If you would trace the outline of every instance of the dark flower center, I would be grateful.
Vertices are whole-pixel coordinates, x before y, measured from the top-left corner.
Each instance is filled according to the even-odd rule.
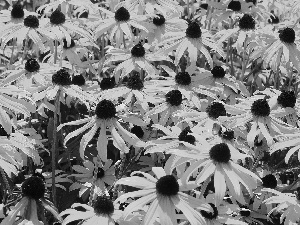
[[[189,127],[186,127],[186,128],[182,130],[178,137],[179,141],[182,141],[187,142],[193,145],[194,145],[196,140],[194,136],[193,135],[189,135],[188,133],[192,133]]]
[[[202,3],[201,5],[200,3],[200,8],[207,10],[208,8],[208,4],[206,3]]]
[[[75,46],[75,41],[72,39],[71,38],[71,42],[69,46],[68,45],[67,41],[64,37],[63,42],[63,48],[65,49],[69,49]]]
[[[39,70],[40,68],[40,66],[36,59],[28,59],[25,64],[25,70],[29,72],[35,72]]]
[[[145,49],[142,45],[141,43],[140,43],[136,45],[131,49],[131,53],[133,57],[143,57],[145,54]]]
[[[37,17],[33,15],[31,15],[27,16],[24,20],[24,26],[32,28],[38,28],[39,26],[39,21]]]
[[[85,11],[82,13],[80,15],[78,13],[77,16],[78,18],[88,18],[88,15],[89,15],[88,11]],[[79,15],[79,16],[78,16]]]
[[[166,102],[170,104],[172,106],[179,106],[182,102],[182,95],[180,91],[178,90],[171,90],[173,91],[169,91],[165,96],[166,98]]]
[[[255,29],[255,25],[256,23],[253,17],[252,16],[248,14],[244,14],[244,15],[241,19],[240,17],[239,24],[239,28],[243,30],[251,30]]]
[[[189,85],[191,82],[191,75],[190,77],[189,73],[185,72],[180,72],[176,74],[175,78],[175,82],[179,85]]]
[[[246,3],[251,3],[252,2],[255,6],[257,4],[257,0],[246,0]]]
[[[116,86],[115,79],[114,77],[109,78],[109,77],[107,78],[103,78],[100,83],[100,87],[102,90],[106,90],[114,88],[115,84]]]
[[[262,179],[263,184],[262,185],[266,188],[272,188],[272,189],[276,188],[277,184],[277,180],[275,176],[273,174],[269,174],[265,176]]]
[[[64,86],[71,85],[71,83],[72,83],[70,74],[65,69],[61,69],[55,73],[52,77],[52,81],[54,84]]]
[[[273,24],[278,24],[279,22],[279,17],[273,14],[273,16],[272,14],[268,20],[268,23]],[[271,13],[273,13],[272,10]]]
[[[79,74],[81,75],[78,75],[74,76],[72,80],[72,84],[76,85],[81,86],[85,85],[85,77],[84,79],[83,75]]]
[[[222,132],[220,129],[219,134],[222,138],[230,141],[230,140],[234,139],[234,131],[232,130],[227,130],[223,132]]]
[[[219,78],[224,78],[226,74],[225,69],[224,71],[223,67],[219,66],[215,66],[211,71],[212,74],[214,78],[218,79]]]
[[[27,197],[37,200],[44,197],[45,191],[45,186],[44,182],[40,177],[36,176],[31,176],[33,177],[30,177],[24,181],[21,187],[22,191],[22,194]]]
[[[120,22],[123,21],[128,21],[130,19],[130,15],[129,11],[125,8],[124,7],[120,7],[115,13],[115,20]]]
[[[15,19],[20,19],[24,17],[24,11],[22,5],[19,4],[15,4],[12,9],[11,13],[11,17]]]
[[[216,119],[220,116],[226,116],[226,110],[223,104],[218,102],[214,102],[206,108],[206,112],[210,118],[215,119]]]
[[[295,39],[295,32],[293,28],[288,28],[288,27],[284,29],[279,31],[279,37],[281,41],[287,43],[287,44],[291,44],[294,43]]]
[[[223,143],[219,143],[221,144],[217,144],[212,147],[209,152],[210,157],[214,162],[219,163],[228,163],[231,158],[231,155],[230,150],[227,144]]]
[[[131,74],[128,78],[128,80],[126,86],[131,89],[134,90],[139,90],[143,89],[144,85],[142,79],[141,81],[140,74],[137,72],[135,72]]]
[[[270,108],[268,102],[264,99],[259,99],[255,101],[254,101],[251,107],[251,114],[252,112],[253,116],[260,117],[265,117],[269,116],[270,112]]]
[[[278,96],[277,100],[278,104],[279,104],[284,108],[289,107],[293,108],[295,106],[296,102],[296,97],[293,91],[284,91]]]
[[[218,211],[216,206],[214,204],[210,203],[208,204],[212,207],[213,211],[214,212],[208,212],[204,210],[202,210],[200,211],[201,215],[207,219],[211,220],[216,219],[218,215]]]
[[[158,194],[165,196],[173,196],[178,194],[179,190],[179,185],[176,179],[173,175],[168,175],[161,177],[156,183],[156,190]]]
[[[240,213],[241,216],[246,217],[250,216],[251,210],[250,210],[246,208],[241,208]]]
[[[135,134],[138,138],[143,138],[144,134],[144,133],[143,129],[139,126],[133,126],[131,129],[131,133]]]
[[[163,15],[159,14],[156,14],[156,17],[153,18],[153,24],[157,25],[155,26],[160,26],[164,24],[165,23],[165,19]]]
[[[96,116],[100,119],[110,119],[115,117],[116,112],[116,108],[114,104],[111,101],[104,99],[97,104],[95,112]]]
[[[52,24],[59,25],[64,23],[66,19],[65,16],[60,10],[56,9],[51,15],[50,17],[50,21]]]
[[[241,9],[241,5],[240,1],[233,1],[235,0],[232,1],[229,3],[227,8],[233,11],[240,11]]]
[[[100,179],[104,177],[105,173],[105,170],[104,172],[103,168],[98,167],[98,171],[96,175],[98,179]]]
[[[186,30],[186,36],[189,38],[200,38],[202,33],[201,30],[201,29],[198,23],[194,21],[189,24],[187,29]]]
[[[97,215],[109,215],[113,214],[114,210],[114,206],[112,201],[107,197],[103,196],[98,196],[93,205],[94,211]]]

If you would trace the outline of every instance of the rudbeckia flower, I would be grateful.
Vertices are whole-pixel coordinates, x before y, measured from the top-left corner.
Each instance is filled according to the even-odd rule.
[[[107,15],[105,19],[99,18],[99,22],[96,22],[92,25],[96,28],[93,29],[95,34],[96,39],[106,32],[111,30],[109,35],[109,39],[112,43],[116,41],[116,47],[120,47],[123,42],[124,33],[130,41],[133,40],[133,34],[131,30],[131,26],[135,28],[140,29],[148,33],[152,30],[152,27],[144,21],[146,20],[146,16],[141,15],[137,15],[131,8],[123,7],[125,6],[121,6],[116,9],[115,13],[112,12],[101,7],[98,9]]]
[[[6,216],[0,225],[11,225],[15,224],[17,216],[21,212],[21,216],[24,218],[23,223],[31,221],[31,224],[38,225],[44,224],[40,220],[39,222],[37,213],[38,207],[42,206],[42,210],[45,209],[52,213],[60,222],[62,221],[55,207],[51,202],[44,198],[45,192],[46,191],[44,182],[41,177],[35,176],[31,176],[25,180],[22,184],[21,188],[23,197],[19,201],[9,213],[7,217]],[[27,213],[25,214],[25,210]]]
[[[140,43],[135,45],[129,50],[116,49],[112,49],[107,53],[109,54],[108,58],[105,62],[105,64],[112,62],[124,61],[116,67],[114,71],[114,75],[117,81],[127,75],[131,72],[136,69],[142,69],[146,71],[148,77],[153,77],[158,76],[159,73],[155,67],[150,62],[157,61],[161,61],[163,60],[170,61],[169,57],[163,54],[163,52],[159,50],[157,51],[151,52],[147,49]]]
[[[268,102],[263,95],[257,95],[246,99],[235,105],[226,105],[225,107],[228,113],[232,115],[231,117],[220,117],[219,119],[221,123],[230,128],[241,126],[247,123],[252,121],[251,129],[247,136],[247,140],[250,147],[254,147],[254,141],[256,137],[261,135],[266,138],[268,146],[270,146],[274,143],[274,139],[276,135],[287,134],[298,131],[297,129],[291,126],[276,118],[271,110]]]
[[[152,167],[152,170],[156,177],[155,178],[148,174],[138,171],[133,172],[130,177],[122,178],[117,181],[116,185],[126,185],[141,189],[141,190],[127,193],[120,196],[115,202],[122,202],[128,198],[132,198],[141,197],[138,199],[131,203],[125,208],[124,213],[125,218],[134,211],[139,210],[149,203],[151,204],[143,220],[143,225],[149,225],[154,223],[158,216],[161,224],[177,224],[176,219],[176,209],[180,210],[188,221],[193,225],[207,224],[201,214],[193,208],[197,207],[202,210],[210,211],[210,206],[203,201],[192,197],[182,192],[190,189],[186,186],[179,179],[177,180],[172,174],[167,174],[163,168],[159,167]],[[145,177],[137,176],[133,175],[142,175]]]
[[[58,128],[59,131],[63,126],[68,125],[80,125],[86,123],[88,123],[80,128],[70,133],[65,137],[64,144],[73,137],[78,135],[88,129],[90,129],[82,138],[80,144],[80,155],[84,160],[84,152],[87,145],[91,140],[94,136],[100,127],[100,131],[97,144],[98,154],[103,161],[107,161],[107,148],[108,140],[107,131],[110,132],[112,137],[114,146],[124,153],[128,153],[129,149],[125,142],[137,147],[144,147],[144,142],[142,141],[135,135],[126,130],[120,123],[118,120],[118,116],[126,122],[128,116],[117,112],[116,106],[110,100],[102,99],[97,105],[95,111],[95,116],[90,117],[83,119],[62,124]]]
[[[264,201],[265,204],[279,204],[275,207],[270,211],[269,210],[268,216],[269,216],[275,211],[281,211],[283,212],[281,216],[280,217],[280,223],[284,223],[284,225],[295,224],[299,223],[300,217],[300,206],[299,202],[300,198],[300,190],[299,186],[295,194],[286,193],[282,193],[273,189],[269,189],[267,188],[263,190],[272,193],[276,195],[269,198]]]
[[[83,221],[79,224],[86,225],[115,225],[115,222],[118,222],[118,219],[120,219],[122,215],[122,212],[118,210],[115,210],[113,202],[107,197],[103,196],[98,196],[96,200],[93,203],[93,207],[84,204],[76,203],[72,204],[72,209],[68,209],[59,214],[62,216],[69,215],[63,220],[62,225],[66,225],[70,223],[71,222],[78,220],[82,220]],[[81,210],[79,211],[75,209],[73,209],[77,207],[85,208],[86,212]]]
[[[3,23],[14,23],[12,24],[22,23],[25,16],[26,18],[32,12],[30,12],[25,9],[22,8],[24,7],[20,4],[16,3],[7,10],[1,10],[0,15],[0,22]]]
[[[253,190],[257,187],[257,182],[261,180],[257,175],[234,162],[241,158],[245,158],[245,154],[240,153],[239,151],[231,146],[224,143],[219,143],[214,145],[209,149],[210,145],[206,145],[201,148],[201,151],[189,151],[189,152],[181,150],[182,151],[172,152],[175,154],[180,154],[180,156],[198,160],[192,163],[188,169],[187,169],[182,177],[183,181],[187,182],[192,174],[200,168],[202,168],[201,172],[197,176],[196,183],[199,184],[208,180],[212,176],[214,176],[215,200],[215,205],[219,206],[223,199],[226,193],[227,188],[234,199],[243,204],[246,204],[242,191],[240,184],[242,184],[246,189],[250,196],[253,196]]]
[[[201,29],[197,21],[193,21],[186,27],[185,31],[176,32],[172,32],[166,33],[163,40],[159,45],[163,47],[164,51],[169,52],[176,49],[175,58],[175,64],[178,65],[181,58],[184,54],[185,50],[187,50],[189,54],[190,64],[191,64],[187,69],[188,71],[193,73],[196,68],[196,64],[198,55],[198,50],[204,55],[209,64],[212,69],[213,67],[213,61],[208,50],[204,47],[206,46],[210,48],[220,54],[224,58],[225,54],[220,46],[212,39],[212,36],[207,29]]]

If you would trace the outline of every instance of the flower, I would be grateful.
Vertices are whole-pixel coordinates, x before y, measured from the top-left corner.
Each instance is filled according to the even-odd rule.
[[[170,32],[164,35],[164,39],[160,44],[167,53],[175,49],[176,49],[175,58],[175,64],[178,65],[180,60],[184,53],[187,48],[188,54],[189,52],[190,65],[186,70],[193,73],[196,68],[197,57],[198,55],[198,50],[204,55],[209,64],[212,69],[213,67],[213,61],[208,50],[203,46],[206,46],[214,50],[224,58],[225,54],[220,46],[215,43],[211,35],[208,30],[201,28],[198,22],[194,21],[189,23],[185,31],[175,32]]]
[[[58,213],[56,208],[51,202],[44,198],[45,192],[46,191],[44,181],[38,176],[31,176],[25,180],[22,184],[21,188],[23,197],[19,201],[9,213],[7,217],[6,216],[0,225],[11,225],[15,224],[16,217],[18,216],[19,212],[23,213],[24,218],[23,223],[30,220],[33,224],[42,225],[43,223],[38,220],[37,213],[37,207],[42,207],[50,212],[61,222],[61,218]],[[25,215],[24,211],[28,211]]]
[[[103,161],[107,161],[107,147],[108,139],[106,131],[110,131],[112,136],[114,146],[124,153],[128,153],[129,149],[126,144],[125,141],[128,143],[137,147],[144,147],[144,142],[142,141],[135,135],[124,129],[118,120],[117,115],[125,121],[126,121],[128,115],[118,115],[116,107],[112,101],[104,99],[97,104],[95,111],[95,116],[90,117],[62,124],[58,128],[59,131],[63,126],[68,125],[80,125],[86,123],[88,123],[80,128],[70,133],[65,137],[64,144],[65,144],[73,137],[74,137],[88,129],[91,128],[82,138],[80,144],[80,155],[84,160],[84,152],[86,147],[89,142],[94,136],[100,127],[100,133],[98,138],[97,147],[98,153],[100,157]]]
[[[108,197],[104,196],[98,196],[96,200],[94,202],[92,207],[84,204],[76,203],[72,204],[72,209],[68,209],[59,214],[62,216],[68,215],[63,221],[63,225],[69,224],[70,222],[78,220],[83,220],[82,225],[114,225],[117,220],[121,217],[121,211],[117,210],[114,209],[114,205],[113,203]],[[79,211],[75,209],[73,209],[77,207],[81,207],[85,209],[87,211]]]
[[[140,43],[135,45],[131,49],[127,49],[123,50],[114,48],[108,52],[109,56],[105,63],[123,61],[115,68],[114,73],[115,78],[117,82],[121,78],[127,75],[131,72],[136,69],[141,69],[146,71],[148,77],[156,77],[159,73],[155,67],[150,63],[154,61],[159,61],[163,60],[170,61],[169,57],[163,54],[160,50],[151,52],[147,49]]]
[[[24,17],[25,17],[31,14],[33,12],[30,12],[25,9],[22,8],[24,7],[20,4],[17,3],[15,4],[7,10],[3,9],[0,13],[0,22],[3,23],[11,23],[15,24],[23,22]]]
[[[202,200],[194,198],[182,192],[190,188],[186,186],[179,179],[177,180],[172,174],[167,174],[163,168],[159,167],[152,167],[153,172],[157,178],[155,178],[148,174],[138,171],[133,172],[130,177],[122,178],[116,182],[116,185],[126,185],[141,189],[141,190],[127,193],[120,196],[115,202],[122,202],[128,198],[142,197],[131,203],[125,208],[124,213],[125,218],[132,212],[138,210],[151,203],[149,208],[144,218],[143,223],[145,225],[153,224],[158,216],[162,224],[176,224],[176,208],[180,210],[186,218],[192,225],[201,224],[205,224],[205,221],[201,214],[194,209],[194,207],[198,207],[200,209],[210,211],[210,206],[206,204]],[[145,177],[138,176],[140,175]]]

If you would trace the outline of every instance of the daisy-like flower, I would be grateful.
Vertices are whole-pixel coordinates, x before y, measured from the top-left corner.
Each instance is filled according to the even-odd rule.
[[[298,186],[296,193],[294,194],[286,193],[282,193],[273,189],[269,189],[267,188],[263,190],[272,193],[276,195],[265,200],[264,203],[267,204],[279,204],[271,210],[268,214],[269,217],[274,211],[283,211],[283,212],[280,218],[280,223],[283,223],[284,220],[284,225],[293,224],[298,224],[300,220],[300,203],[299,205],[300,197],[300,189]]]
[[[15,4],[7,10],[1,10],[0,15],[0,22],[3,23],[14,23],[12,24],[22,23],[25,16],[26,17],[31,13],[25,9],[22,8],[24,7],[20,4],[17,3]]]
[[[115,202],[122,202],[128,198],[142,197],[131,203],[125,208],[124,213],[125,218],[133,211],[139,210],[149,203],[151,203],[143,220],[143,225],[148,225],[153,224],[158,217],[159,217],[161,224],[177,224],[176,219],[176,209],[180,210],[186,218],[191,224],[191,225],[206,224],[204,219],[201,214],[193,208],[197,207],[202,210],[210,211],[210,206],[203,201],[192,197],[182,192],[190,189],[182,183],[180,179],[177,180],[173,175],[167,174],[163,168],[159,167],[152,167],[152,170],[156,177],[156,179],[149,174],[138,171],[133,172],[130,177],[122,178],[117,181],[116,185],[126,185],[141,189],[141,190],[127,193],[120,196]],[[145,177],[137,176],[133,175],[142,175]]]
[[[12,39],[16,39],[17,43],[16,41],[18,47],[22,47],[23,45],[23,41],[29,38],[30,39],[35,43],[42,52],[44,52],[46,48],[45,47],[44,43],[45,39],[50,39],[54,38],[52,34],[43,28],[44,24],[43,20],[40,21],[37,16],[37,15],[32,14],[34,15],[29,15],[23,20],[23,24],[21,23],[10,23],[6,25],[5,25],[3,29],[1,29],[0,28],[1,32],[0,38],[2,39],[2,43],[1,48],[4,49],[8,41]],[[40,23],[42,23],[42,26],[40,26]]]
[[[70,223],[71,222],[78,220],[82,220],[81,224],[84,225],[113,225],[121,218],[122,214],[123,213],[119,210],[115,210],[114,204],[113,203],[108,197],[104,196],[98,196],[96,200],[93,203],[93,207],[84,204],[76,203],[72,204],[72,209],[68,209],[59,214],[62,216],[68,215],[63,221],[62,225],[66,225]],[[73,209],[77,207],[85,208],[86,212],[81,210],[79,211],[75,209]]]
[[[69,176],[71,177],[75,177],[78,182],[75,183],[70,186],[70,191],[80,188],[80,195],[84,195],[82,194],[89,189],[85,184],[87,183],[92,184],[90,185],[95,184],[95,188],[94,193],[100,193],[105,191],[106,189],[106,185],[112,186],[115,180],[114,172],[115,174],[115,169],[112,165],[113,161],[109,159],[109,160],[102,165],[102,163],[100,164],[95,159],[94,162],[88,161],[88,160],[83,162],[83,166],[79,165],[75,165],[71,168],[79,174],[73,174]]]
[[[198,161],[193,162],[190,166],[185,172],[182,178],[183,181],[187,182],[192,174],[200,168],[202,168],[201,172],[197,175],[196,182],[198,184],[206,181],[212,177],[210,176],[214,176],[215,200],[215,205],[219,206],[223,199],[225,195],[227,188],[234,199],[243,204],[246,204],[241,188],[240,183],[244,186],[249,194],[253,197],[253,190],[257,187],[257,182],[261,180],[258,176],[238,164],[234,162],[241,158],[245,158],[245,154],[242,154],[236,149],[231,146],[224,143],[219,143],[212,146],[203,142],[202,141],[203,148],[202,146],[201,151],[174,151],[173,154],[179,154],[180,156],[198,160]]]
[[[115,62],[124,61],[115,68],[114,73],[115,78],[117,83],[121,77],[122,78],[127,75],[134,70],[138,69],[138,70],[142,69],[145,70],[149,77],[153,77],[158,76],[159,73],[155,67],[150,62],[157,61],[161,61],[163,60],[170,61],[169,57],[163,54],[163,52],[159,50],[157,51],[151,52],[147,49],[140,43],[138,43],[131,48],[131,50],[127,49],[126,50],[118,49],[112,49],[108,52],[109,56],[105,63],[106,64],[110,62]]]
[[[167,52],[172,51],[176,48],[175,59],[175,64],[178,65],[181,58],[184,54],[185,50],[187,50],[189,54],[189,57],[191,65],[186,69],[190,72],[193,73],[196,67],[198,52],[199,51],[204,55],[209,64],[212,69],[213,67],[213,61],[208,50],[204,47],[206,46],[210,48],[218,53],[223,57],[225,56],[221,46],[217,45],[212,38],[211,34],[205,29],[201,28],[197,21],[193,21],[186,27],[185,31],[175,32],[170,32],[165,34],[163,42],[159,45],[168,45],[163,47]]]
[[[22,184],[21,188],[23,197],[19,201],[9,213],[7,217],[2,221],[0,225],[11,225],[15,224],[17,217],[21,211],[21,217],[23,217],[23,223],[31,221],[31,224],[38,225],[44,224],[38,220],[37,212],[38,208],[42,206],[42,210],[45,209],[53,214],[60,222],[62,221],[55,207],[51,202],[44,198],[45,192],[46,191],[44,182],[41,177],[35,176],[31,176],[25,180]],[[27,213],[24,212],[27,211]]]
[[[186,106],[184,105],[182,93],[178,90],[172,90],[165,94],[165,101],[156,106],[145,114],[145,118],[150,117],[155,123],[159,123],[160,125],[164,126],[168,123],[169,119],[173,122],[175,123],[179,122],[177,117],[175,117],[175,113],[180,110],[184,110]],[[158,119],[154,119],[156,118],[154,116],[159,117]]]
[[[120,123],[118,120],[118,116],[126,122],[127,117],[126,113],[125,115],[118,114],[116,107],[112,101],[104,99],[97,104],[95,111],[95,116],[66,123],[59,126],[58,129],[59,130],[66,125],[78,125],[82,124],[87,123],[87,124],[80,128],[70,133],[65,137],[64,144],[66,144],[68,140],[74,137],[88,129],[90,129],[82,138],[80,144],[80,155],[84,160],[84,152],[87,145],[94,136],[100,127],[100,131],[97,144],[98,154],[103,161],[107,161],[107,148],[108,140],[107,131],[109,131],[112,137],[114,146],[124,153],[128,153],[129,149],[125,142],[137,147],[144,147],[144,142],[142,141],[135,135],[126,130]]]
[[[148,33],[153,29],[151,24],[144,22],[146,20],[146,16],[138,15],[134,12],[132,8],[128,8],[124,5],[117,8],[116,9],[115,13],[112,12],[101,7],[98,9],[105,13],[107,18],[103,19],[102,18],[98,21],[93,24],[95,27],[94,31],[96,39],[106,32],[110,30],[109,38],[112,43],[116,42],[116,47],[120,47],[123,42],[124,33],[129,40],[133,40],[133,34],[131,30],[131,26],[135,28],[140,29]]]
[[[240,126],[252,121],[251,129],[247,135],[247,140],[250,147],[254,147],[254,141],[256,137],[261,135],[266,138],[268,146],[271,146],[274,142],[273,138],[277,135],[285,134],[289,134],[292,132],[297,132],[296,128],[292,127],[280,120],[276,118],[270,108],[269,104],[264,95],[257,95],[247,99],[241,101],[243,102],[233,105],[226,105],[225,107],[228,113],[232,115],[231,117],[219,117],[220,121],[227,127],[232,128]]]
[[[1,83],[4,85],[17,81],[17,86],[22,87],[26,90],[30,91],[32,84],[37,84],[40,86],[47,86],[47,85],[51,80],[51,76],[59,69],[57,66],[53,66],[48,63],[39,63],[36,59],[32,58],[30,58],[25,62],[24,67],[22,64],[19,69],[13,70],[8,70],[3,73],[4,78]]]

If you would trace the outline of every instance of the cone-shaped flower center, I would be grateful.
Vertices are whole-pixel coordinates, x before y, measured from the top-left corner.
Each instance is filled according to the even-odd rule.
[[[284,91],[278,96],[277,100],[278,104],[279,104],[284,108],[289,107],[293,108],[295,106],[296,102],[296,97],[293,91]]]
[[[228,5],[228,7],[227,8],[233,11],[240,11],[241,9],[241,5],[240,1],[238,1],[232,0]]]
[[[202,210],[200,211],[201,215],[207,219],[211,220],[216,219],[218,215],[218,211],[216,206],[214,204],[210,203],[208,204],[212,207],[213,211],[214,212],[208,212],[204,210]]]
[[[214,78],[218,79],[219,78],[224,78],[226,74],[225,69],[224,71],[223,67],[219,66],[215,66],[211,71],[212,74]]]
[[[227,130],[223,132],[222,132],[220,129],[219,134],[223,139],[228,140],[229,140],[229,141],[234,139],[234,131],[232,130]]]
[[[129,11],[125,8],[124,7],[120,7],[115,13],[115,20],[120,22],[123,21],[128,21],[130,19],[130,15]]]
[[[284,29],[279,31],[279,39],[283,42],[287,43],[288,44],[293,44],[295,40],[295,32],[293,28],[288,28],[288,27]]]
[[[24,17],[24,11],[22,5],[21,5],[17,3],[17,4],[14,5],[11,12],[11,17],[15,19],[20,19]]]
[[[141,43],[140,43],[136,45],[131,49],[131,53],[133,57],[143,57],[145,54],[145,49],[142,45]]]
[[[214,162],[219,163],[228,163],[231,158],[231,153],[229,148],[227,144],[223,143],[219,143],[221,144],[217,144],[212,147],[209,152],[210,157]]]
[[[67,41],[64,37],[63,42],[63,48],[65,49],[69,49],[75,46],[75,41],[72,39],[71,38],[71,42],[69,46],[68,45]]]
[[[85,85],[85,77],[84,79],[83,75],[79,74],[81,75],[78,75],[74,76],[72,80],[72,84],[75,85],[81,86]]]
[[[264,99],[259,99],[255,101],[254,101],[251,107],[251,114],[252,112],[253,116],[260,117],[265,117],[269,116],[270,112],[270,108],[268,102]]]
[[[159,14],[156,14],[156,17],[153,18],[153,24],[157,25],[155,26],[160,26],[164,24],[165,23],[165,19],[163,15]]]
[[[32,177],[27,178],[23,183],[21,187],[22,191],[22,194],[27,197],[37,200],[44,197],[45,191],[45,186],[44,182],[40,177],[36,176],[32,176]]]
[[[182,130],[178,137],[179,141],[182,141],[187,142],[193,145],[194,145],[196,140],[194,136],[193,135],[189,135],[189,133],[192,133],[189,127],[186,127],[186,128]]]
[[[163,196],[173,196],[178,194],[179,190],[179,185],[176,179],[173,175],[168,175],[161,177],[156,183],[156,189],[157,193]]]
[[[173,91],[169,91],[165,96],[166,96],[166,102],[170,104],[172,106],[179,106],[182,102],[182,95],[180,91],[178,90],[171,90]]]
[[[243,30],[251,30],[255,29],[255,23],[256,23],[254,19],[251,15],[247,14],[243,14],[245,15],[239,20],[239,28]]]
[[[95,112],[96,116],[100,119],[110,119],[115,117],[116,112],[116,108],[114,104],[111,101],[104,99],[97,104]]]
[[[251,210],[250,210],[246,208],[241,208],[240,213],[241,216],[246,217],[250,216]]]
[[[131,74],[128,78],[128,80],[126,86],[131,89],[134,90],[139,90],[143,89],[144,85],[142,79],[141,81],[140,74],[137,72],[135,72]]]
[[[114,207],[113,203],[108,197],[102,196],[98,196],[93,205],[94,211],[97,215],[103,215],[110,216],[114,211]]]
[[[50,22],[55,25],[59,25],[64,23],[66,19],[65,15],[59,10],[57,9],[51,14],[50,18]]]
[[[25,70],[29,72],[35,72],[39,70],[40,68],[40,66],[36,59],[28,59],[25,64]]]
[[[138,138],[143,138],[144,134],[144,133],[143,129],[139,126],[136,126],[136,125],[132,127],[131,132],[131,133],[135,134]]]
[[[71,85],[71,83],[72,83],[70,74],[65,69],[61,69],[55,73],[52,77],[52,81],[54,84],[64,86]]]
[[[100,179],[104,177],[105,173],[105,170],[104,172],[103,168],[98,167],[98,171],[96,175],[98,179]]]
[[[106,90],[114,88],[115,84],[116,84],[115,82],[115,78],[113,77],[109,78],[109,77],[107,78],[103,78],[100,83],[100,87],[102,90]]]
[[[198,23],[194,21],[195,22],[192,22],[189,24],[187,29],[186,30],[186,36],[189,38],[200,38],[202,33],[201,30],[201,29]]]
[[[264,176],[262,179],[263,184],[262,185],[266,188],[270,188],[275,189],[277,185],[277,181],[276,177],[272,174],[267,174],[269,175]]]
[[[39,21],[37,17],[33,15],[31,15],[27,16],[24,20],[24,26],[32,28],[38,28],[39,26]]]
[[[218,102],[214,102],[206,108],[206,112],[210,118],[215,119],[216,119],[220,116],[226,116],[226,110],[223,104]]]
[[[191,82],[191,75],[190,77],[189,73],[185,72],[180,72],[176,74],[175,78],[175,82],[179,85],[189,85]]]

